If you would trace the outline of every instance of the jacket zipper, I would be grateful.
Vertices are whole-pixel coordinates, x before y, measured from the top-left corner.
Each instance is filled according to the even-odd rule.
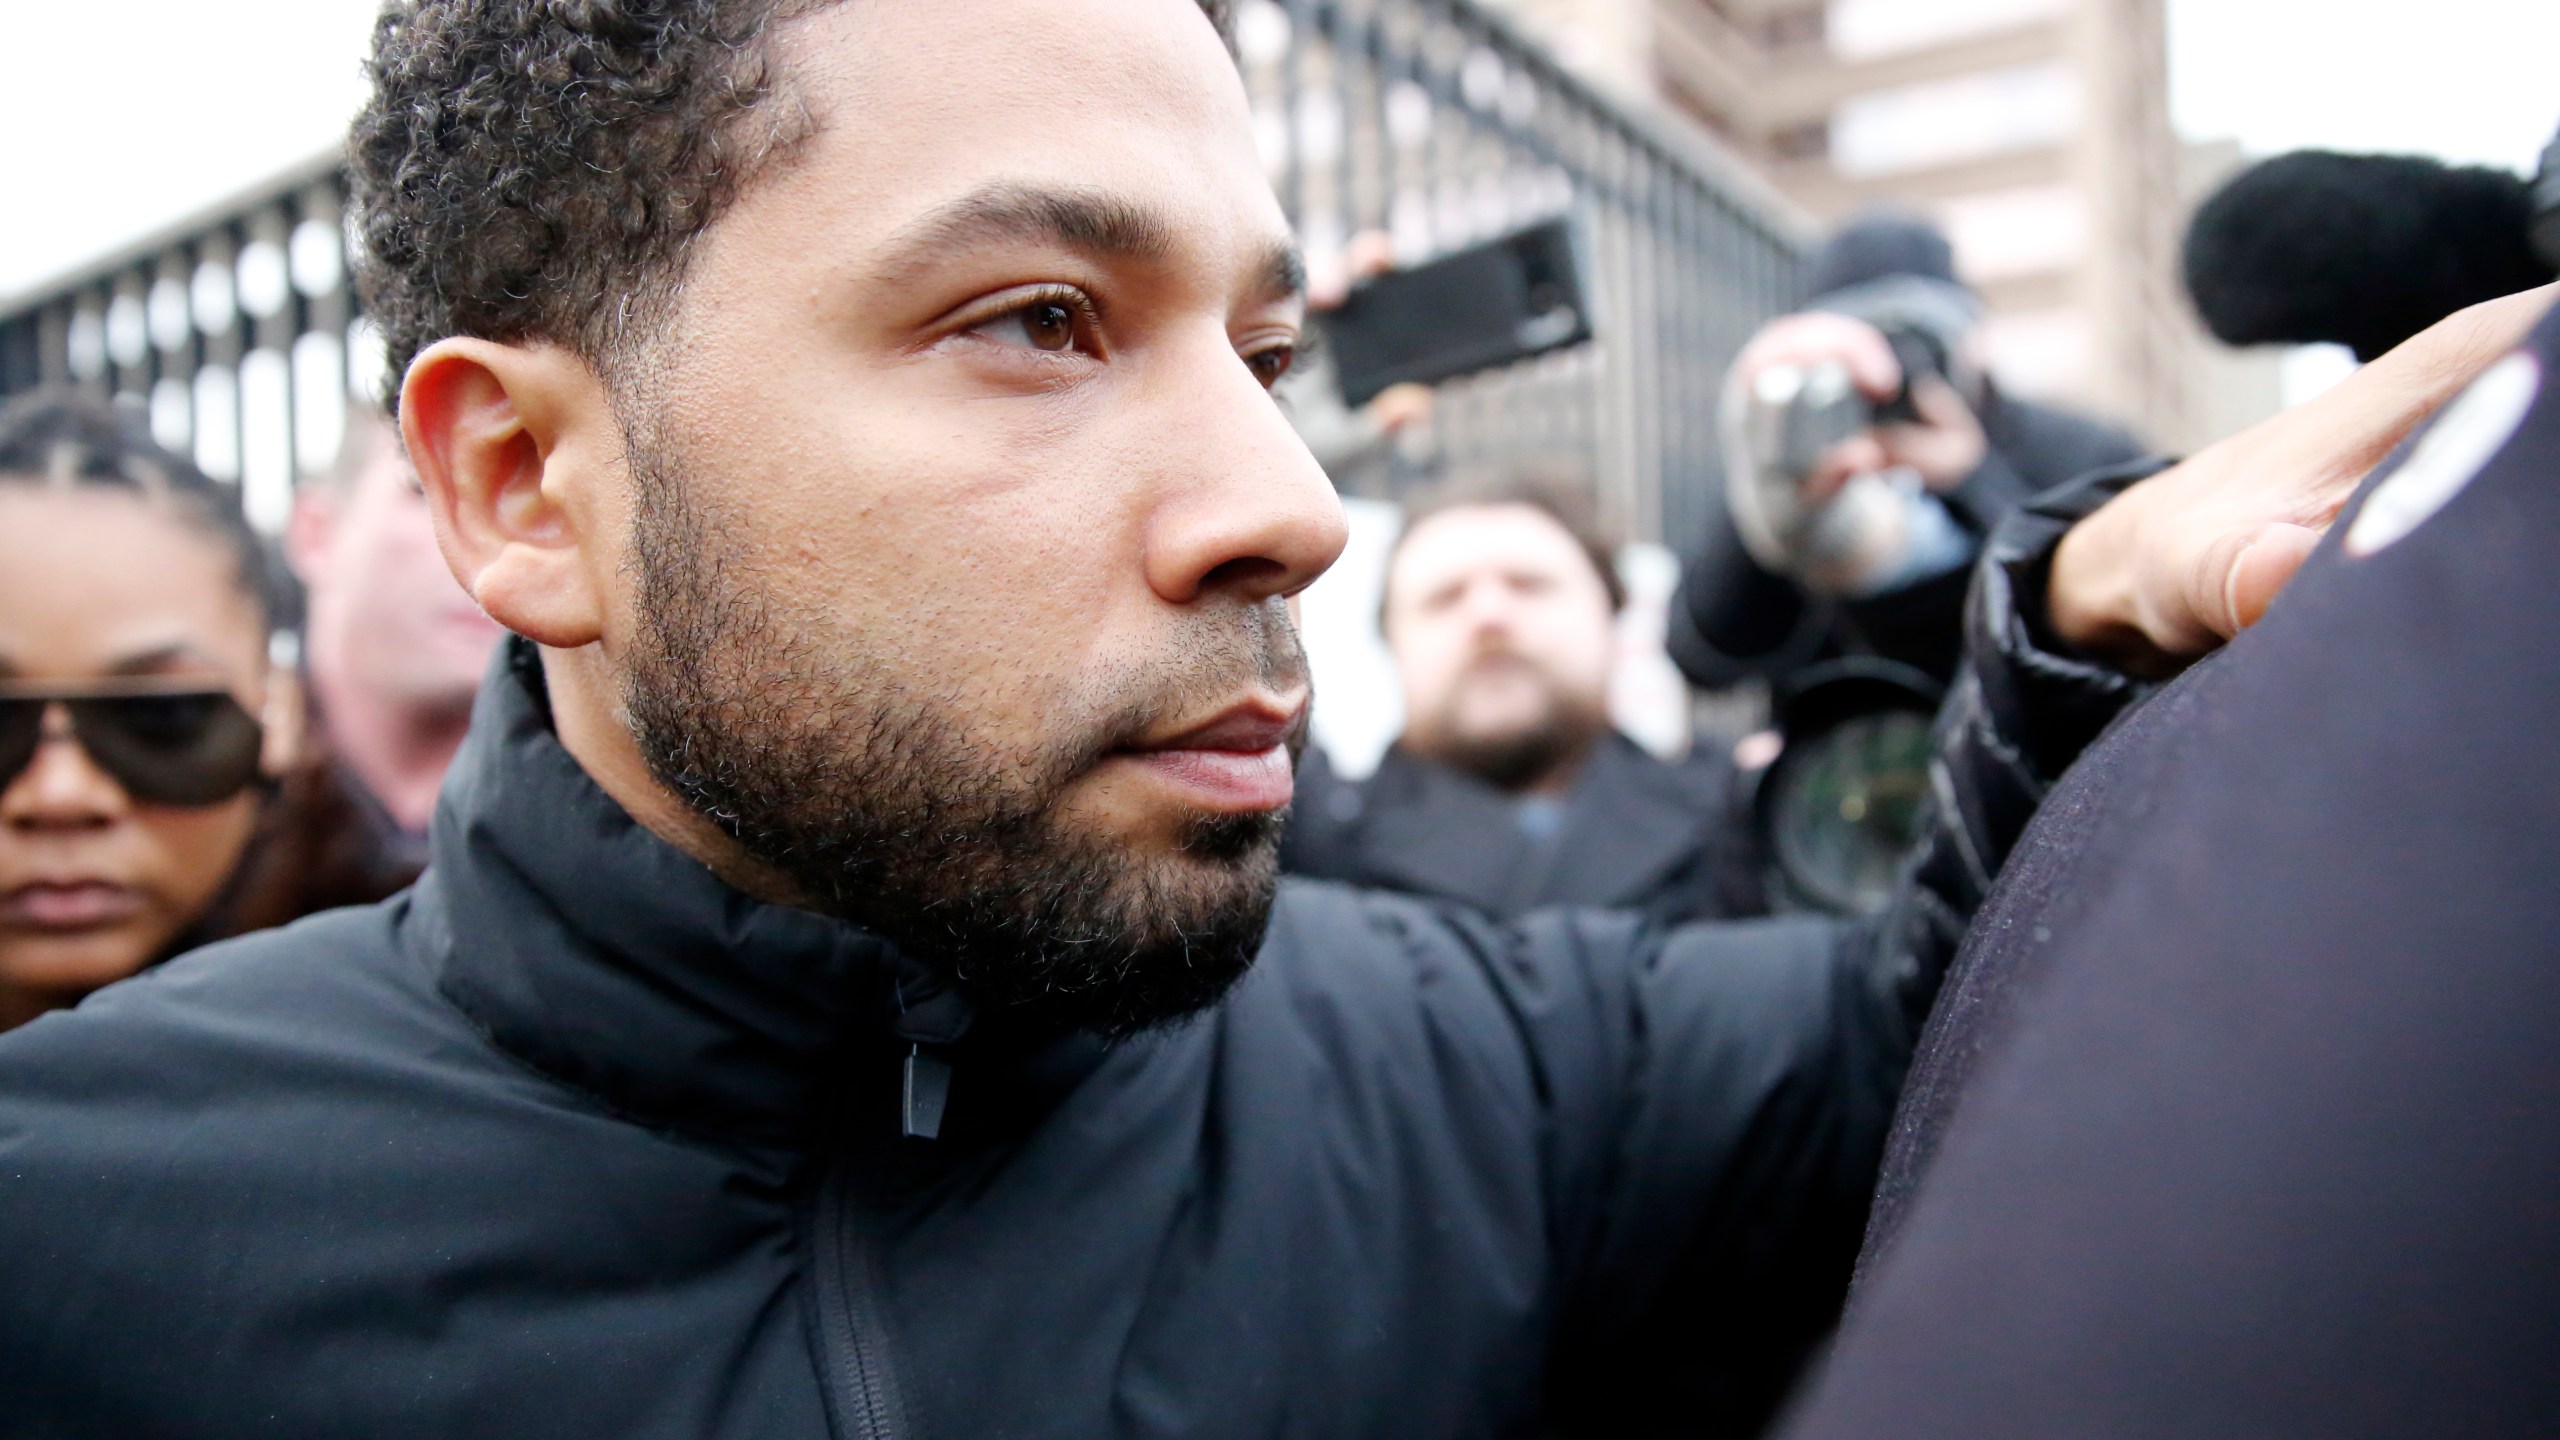
[[[839,1440],[904,1440],[918,1433],[908,1418],[890,1350],[876,1247],[862,1229],[859,1197],[851,1176],[853,1154],[841,1152],[830,1162],[819,1192],[813,1226],[814,1276],[820,1323],[820,1343],[832,1428]]]

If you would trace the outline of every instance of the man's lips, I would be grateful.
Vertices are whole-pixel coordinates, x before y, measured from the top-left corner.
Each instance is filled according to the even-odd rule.
[[[24,929],[65,932],[93,929],[128,921],[143,908],[141,893],[106,881],[30,882],[0,894],[0,922]]]
[[[1207,721],[1170,737],[1129,746],[1120,755],[1188,793],[1187,798],[1199,808],[1238,813],[1265,811],[1288,805],[1294,790],[1289,743],[1302,726],[1306,702],[1302,694],[1291,701],[1257,700],[1234,706]]]

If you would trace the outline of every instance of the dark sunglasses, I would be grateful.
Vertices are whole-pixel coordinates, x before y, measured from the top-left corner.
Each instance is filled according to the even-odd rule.
[[[42,741],[45,710],[56,703],[65,707],[73,737],[91,760],[138,802],[181,807],[209,806],[231,799],[261,777],[263,726],[228,692],[216,689],[152,690],[118,686],[34,694],[0,685],[0,789],[5,789],[30,765]]]

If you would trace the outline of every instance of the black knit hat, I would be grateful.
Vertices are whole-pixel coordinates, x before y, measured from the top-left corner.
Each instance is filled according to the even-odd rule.
[[[1808,269],[1809,297],[1816,298],[1889,277],[1910,276],[1958,284],[1950,243],[1933,225],[1902,212],[1867,211],[1849,221],[1816,253]]]

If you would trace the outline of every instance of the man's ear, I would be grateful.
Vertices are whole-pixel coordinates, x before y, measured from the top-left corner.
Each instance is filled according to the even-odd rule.
[[[308,698],[299,670],[289,665],[270,665],[265,698],[259,718],[262,726],[261,771],[271,779],[281,778],[301,759],[309,722]]]
[[[283,539],[286,558],[295,575],[307,585],[322,565],[335,532],[339,499],[333,486],[315,484],[297,488]]]
[[[399,416],[405,444],[429,503],[439,547],[456,580],[498,623],[547,647],[574,650],[603,636],[606,601],[595,580],[613,569],[589,551],[613,538],[591,532],[596,509],[578,490],[595,427],[611,423],[602,384],[584,362],[569,351],[547,344],[514,345],[451,336],[421,351],[405,373]]]

